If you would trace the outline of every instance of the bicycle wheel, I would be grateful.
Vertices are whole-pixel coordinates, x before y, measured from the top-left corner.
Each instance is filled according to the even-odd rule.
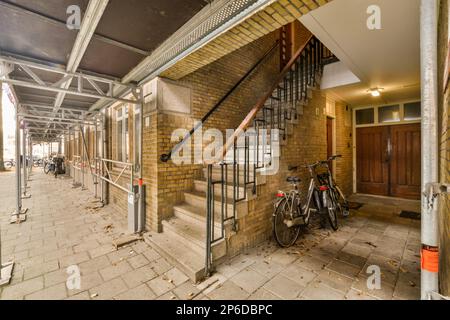
[[[4,163],[4,167],[7,169],[11,169],[13,166],[11,161],[5,161]]]
[[[343,217],[348,217],[350,212],[349,205],[349,204],[347,200],[340,189],[339,186],[336,186],[334,191],[336,196],[337,202],[339,203],[341,210],[342,211],[340,211]]]
[[[326,192],[325,191],[324,195],[326,198],[326,200],[328,215],[327,215],[330,225],[334,231],[338,231],[338,224],[337,213],[339,205],[337,201],[334,196],[334,193]]]
[[[298,226],[289,228],[284,222],[286,219],[290,219],[290,215],[286,207],[287,199],[281,200],[276,209],[273,221],[273,229],[274,237],[277,242],[280,246],[285,248],[293,245],[296,241],[299,235],[300,231],[300,227]]]

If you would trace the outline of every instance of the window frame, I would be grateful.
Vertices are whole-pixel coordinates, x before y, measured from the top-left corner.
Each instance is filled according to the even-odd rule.
[[[129,163],[130,157],[129,129],[129,108],[128,104],[124,104],[119,107],[115,108],[115,126],[116,124],[115,132],[116,148],[115,157],[119,162]],[[119,122],[120,124],[121,132],[119,133]],[[120,144],[119,141],[119,135],[120,133]]]
[[[416,103],[420,103],[422,109],[422,102],[419,98],[414,100],[409,100],[400,102],[396,102],[383,104],[367,106],[357,107],[353,108],[353,126],[356,128],[360,128],[378,126],[384,126],[404,124],[420,123],[422,118],[411,120],[405,120],[405,112],[404,108],[405,104]],[[389,106],[396,106],[397,104],[399,107],[399,113],[400,121],[380,122],[379,115],[379,109]],[[364,110],[367,109],[374,109],[374,122],[370,124],[356,124],[356,112],[359,110]]]

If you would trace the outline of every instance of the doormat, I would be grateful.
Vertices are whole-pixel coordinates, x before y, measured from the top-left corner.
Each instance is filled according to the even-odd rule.
[[[405,218],[416,220],[420,220],[421,218],[421,214],[416,212],[410,211],[401,211],[400,216],[400,217]]]
[[[364,204],[356,202],[348,202],[349,209],[353,210],[357,210],[361,208]]]

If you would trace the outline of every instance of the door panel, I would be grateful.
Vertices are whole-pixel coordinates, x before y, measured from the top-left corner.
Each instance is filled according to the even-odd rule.
[[[387,152],[389,133],[389,127],[386,126],[380,127],[358,128],[356,140],[357,146],[357,190],[359,193],[363,193],[388,196],[389,192],[389,166]]]
[[[420,199],[421,173],[421,131],[420,124],[405,125],[391,126],[390,131],[392,147],[390,158],[390,196],[415,199]]]

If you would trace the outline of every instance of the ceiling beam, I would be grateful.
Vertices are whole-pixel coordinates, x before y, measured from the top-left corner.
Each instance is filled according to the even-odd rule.
[[[20,12],[32,16],[36,17],[51,24],[58,25],[66,27],[66,22],[46,15],[41,13],[19,5],[14,3],[5,2],[4,0],[0,0],[0,5],[13,11]],[[93,38],[108,44],[139,54],[143,56],[149,56],[150,52],[133,46],[125,43],[97,33],[94,33]]]
[[[70,73],[75,73],[77,70],[82,59],[93,36],[103,14],[110,0],[90,0],[87,8],[73,47],[65,70]],[[63,103],[66,93],[62,92],[59,92],[56,97],[54,105],[54,112],[57,112]],[[72,79],[62,84],[60,88],[66,90],[71,86]]]

